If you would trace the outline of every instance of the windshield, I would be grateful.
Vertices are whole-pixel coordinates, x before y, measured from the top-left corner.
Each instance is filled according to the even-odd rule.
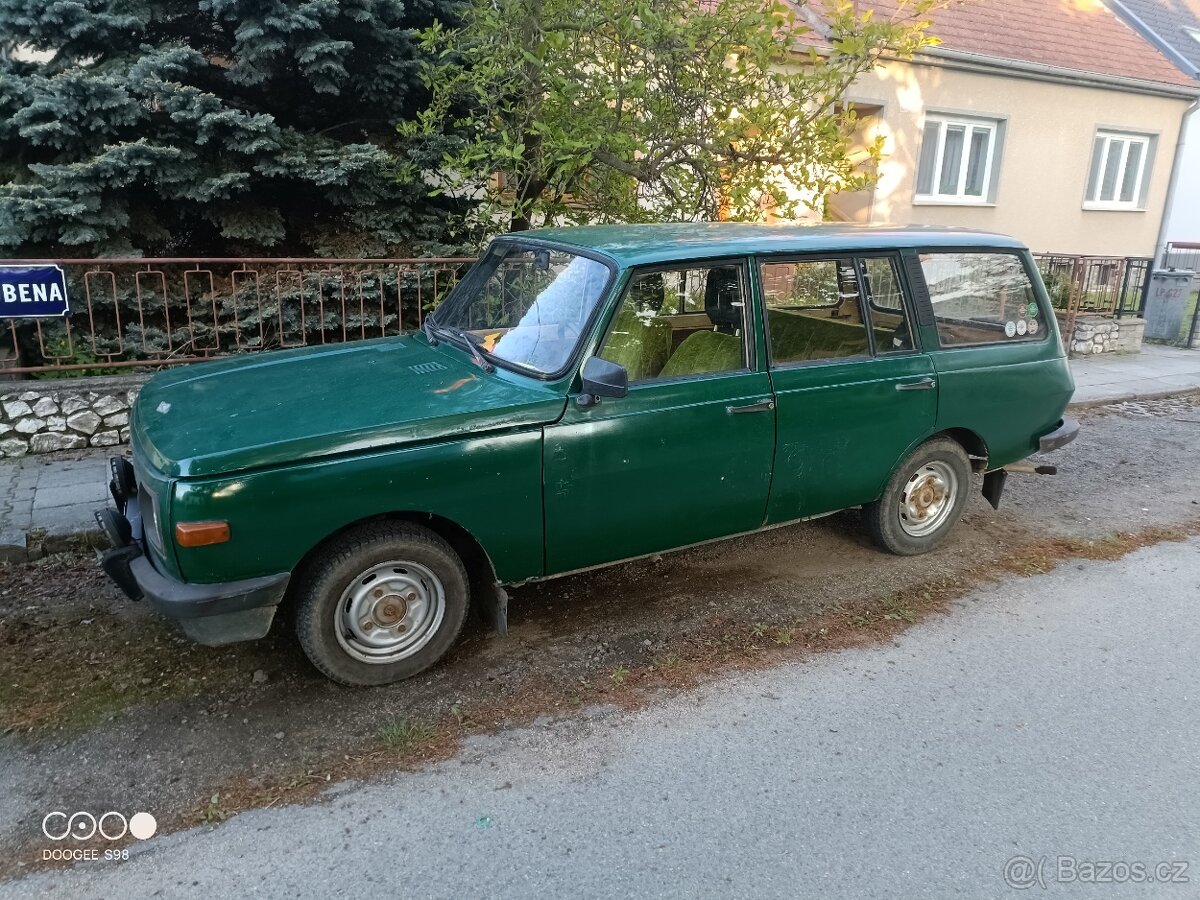
[[[548,375],[565,369],[608,282],[610,271],[602,262],[556,249],[500,242],[494,246],[434,315],[434,327],[453,331],[460,330],[474,336],[478,347],[492,357]]]

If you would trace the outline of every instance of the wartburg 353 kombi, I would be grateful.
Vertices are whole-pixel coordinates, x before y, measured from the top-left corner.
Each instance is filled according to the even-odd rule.
[[[498,238],[416,334],[237,358],[163,372],[146,383],[132,413],[132,459],[114,458],[111,488],[118,507],[97,513],[114,544],[103,567],[132,599],[145,598],[197,641],[213,645],[263,637],[282,602],[291,605],[300,643],[317,669],[343,684],[380,684],[412,676],[436,662],[456,640],[472,605],[502,626],[507,603],[504,587],[858,507],[873,539],[891,553],[916,555],[940,544],[959,518],[975,475],[983,474],[983,494],[998,505],[1008,465],[1071,441],[1079,426],[1062,416],[1074,387],[1046,293],[1027,249],[1008,237],[955,230],[683,224],[544,229]]]

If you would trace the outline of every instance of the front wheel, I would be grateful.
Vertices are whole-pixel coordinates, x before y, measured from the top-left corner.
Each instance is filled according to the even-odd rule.
[[[297,599],[297,634],[303,650],[316,668],[333,680],[350,685],[380,685],[411,677],[430,667],[448,651],[462,630],[469,604],[468,577],[462,562],[442,537],[411,523],[375,522],[350,530],[323,549],[306,569]]]
[[[948,438],[938,438],[926,442],[911,453],[894,472],[880,499],[864,507],[865,520],[873,540],[884,549],[899,555],[917,555],[931,550],[945,539],[960,517],[970,485],[971,474],[968,456],[958,443]]]

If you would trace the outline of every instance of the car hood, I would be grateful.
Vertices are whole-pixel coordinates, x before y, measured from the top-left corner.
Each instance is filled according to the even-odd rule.
[[[170,477],[205,477],[359,451],[391,448],[471,434],[539,425],[557,420],[565,409],[566,398],[536,381],[499,370],[489,375],[474,365],[465,353],[445,345],[434,348],[412,335],[331,346],[265,353],[182,367],[156,375],[142,389],[133,410],[133,440],[150,464]]]

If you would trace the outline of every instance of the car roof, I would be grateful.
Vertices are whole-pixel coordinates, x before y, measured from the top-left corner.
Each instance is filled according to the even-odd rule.
[[[800,252],[841,252],[867,250],[937,247],[968,247],[1026,249],[1024,244],[1009,236],[961,228],[928,226],[830,225],[803,225],[702,222],[692,223],[601,225],[534,229],[505,237],[541,241],[598,252],[611,258],[623,266],[635,266],[683,260],[734,255]]]

